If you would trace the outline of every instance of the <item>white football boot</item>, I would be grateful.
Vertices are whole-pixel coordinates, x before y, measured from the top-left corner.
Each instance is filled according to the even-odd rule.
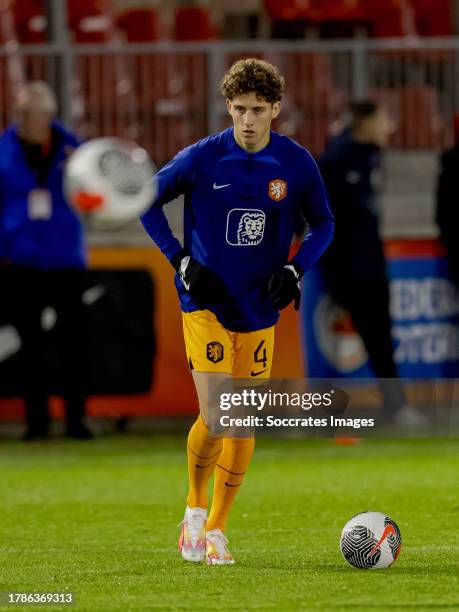
[[[206,563],[209,565],[217,565],[234,564],[234,560],[227,546],[228,540],[220,529],[214,529],[206,533]]]
[[[183,520],[179,525],[182,529],[179,539],[178,546],[184,560],[192,562],[201,562],[204,558],[206,550],[206,532],[207,510],[199,507],[191,508],[187,506]]]

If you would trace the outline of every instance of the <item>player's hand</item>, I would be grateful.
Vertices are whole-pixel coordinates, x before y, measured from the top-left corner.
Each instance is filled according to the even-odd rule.
[[[201,264],[190,256],[182,253],[180,256],[173,258],[172,262],[185,288],[190,294],[193,300],[199,305],[210,304],[224,304],[230,302],[230,296],[226,287],[219,277],[209,268]]]
[[[300,284],[300,280],[303,272],[299,265],[294,262],[284,266],[278,271],[272,274],[268,284],[268,294],[274,307],[280,311],[294,301],[295,310],[299,309],[301,295]]]

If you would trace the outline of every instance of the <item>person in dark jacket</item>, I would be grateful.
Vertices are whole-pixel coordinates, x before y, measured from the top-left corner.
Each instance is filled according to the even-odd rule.
[[[4,132],[0,139],[0,259],[3,263],[3,284],[22,343],[22,394],[25,400],[27,428],[26,439],[46,437],[49,431],[49,416],[47,400],[50,387],[45,375],[45,328],[57,326],[60,348],[60,372],[59,391],[66,401],[67,433],[70,437],[83,438],[92,437],[83,421],[85,400],[86,362],[85,324],[81,296],[82,273],[86,264],[86,250],[83,229],[79,219],[68,206],[63,193],[63,170],[67,158],[79,144],[77,138],[55,120],[56,102],[53,92],[45,82],[30,82],[19,87],[14,100],[15,123]]]
[[[457,229],[459,225],[459,186],[457,177],[459,169],[459,142],[454,147],[446,151],[441,155],[440,164],[440,171],[437,186],[436,217],[436,221],[440,231],[440,237],[442,242],[446,248],[450,273],[452,279],[457,286],[459,286],[459,242],[457,236]]]
[[[354,326],[364,342],[374,374],[379,379],[383,398],[383,410],[385,418],[405,424],[419,425],[420,417],[407,405],[394,361],[389,304],[389,289],[382,241],[380,235],[376,185],[381,162],[381,152],[387,144],[392,130],[392,125],[386,110],[371,101],[361,101],[350,105],[350,125],[331,140],[319,162],[319,166],[329,194],[331,206],[335,217],[335,234],[331,245],[320,261],[327,290],[336,302],[350,313]]]

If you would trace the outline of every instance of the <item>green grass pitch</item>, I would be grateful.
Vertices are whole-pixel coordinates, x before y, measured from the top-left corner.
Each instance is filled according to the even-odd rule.
[[[459,441],[453,440],[364,441],[353,447],[335,446],[328,440],[260,439],[247,477],[234,506],[227,533],[236,563],[233,567],[214,567],[184,563],[177,552],[178,524],[182,518],[186,491],[185,436],[145,437],[127,435],[80,443],[63,441],[29,444],[3,441],[0,448],[0,591],[73,591],[77,602],[70,610],[246,610],[434,610],[459,609],[459,498]],[[383,511],[393,517],[401,529],[403,541],[401,556],[391,569],[376,571],[355,570],[344,563],[337,544],[342,525],[354,514],[367,509]]]

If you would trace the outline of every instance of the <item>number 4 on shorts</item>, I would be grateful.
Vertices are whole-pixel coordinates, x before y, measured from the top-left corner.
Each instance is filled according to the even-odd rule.
[[[263,368],[267,368],[267,355],[266,348],[263,347],[265,340],[262,340],[257,347],[254,352],[254,362],[258,364],[262,364]]]

